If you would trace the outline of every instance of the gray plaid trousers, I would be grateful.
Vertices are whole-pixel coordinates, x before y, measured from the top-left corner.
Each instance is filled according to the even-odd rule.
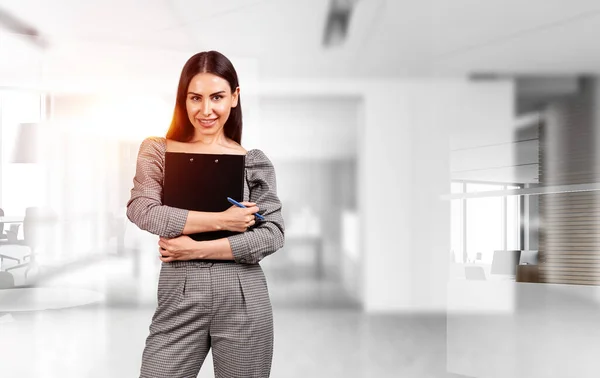
[[[257,203],[265,220],[244,233],[228,237],[236,263],[215,263],[196,261],[178,261],[162,264],[158,287],[158,305],[150,326],[150,331],[142,357],[141,378],[187,378],[196,377],[211,347],[216,378],[269,377],[273,351],[273,320],[266,280],[259,263],[262,259],[282,247],[284,242],[284,224],[281,215],[281,204],[277,196],[274,167],[261,150],[249,150],[246,156],[246,175],[243,200]],[[161,205],[165,144],[165,138],[151,137],[142,142],[138,156],[133,188],[127,206],[127,217],[140,228],[164,237],[181,236],[187,217],[188,210]]]
[[[196,377],[210,348],[212,347],[215,377],[269,377],[273,350],[273,317],[265,278],[259,264],[246,264],[210,263],[190,261],[163,263],[160,274],[158,292],[158,307],[153,317],[142,359],[141,377],[188,378]]]

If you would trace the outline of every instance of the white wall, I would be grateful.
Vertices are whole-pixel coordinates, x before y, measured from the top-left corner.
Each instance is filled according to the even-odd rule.
[[[362,161],[359,178],[364,184],[359,194],[364,223],[363,249],[366,262],[364,296],[366,310],[372,312],[405,311],[445,311],[447,271],[449,257],[450,205],[439,197],[449,192],[451,147],[467,146],[476,139],[494,141],[511,138],[512,107],[513,95],[511,83],[478,84],[459,81],[423,80],[384,86],[366,93],[365,100],[366,125],[362,137],[359,157]]]
[[[525,140],[485,146],[474,146],[470,148],[451,151],[451,163],[452,179],[457,180],[482,181],[509,183],[535,183],[539,182],[538,148],[539,144],[538,138],[533,140]]]
[[[442,90],[448,90],[453,93],[443,102],[446,114],[446,124],[452,128],[450,139],[452,150],[513,142],[516,125],[514,118],[514,85],[509,81],[492,81],[490,82],[472,82],[467,85],[452,87],[441,87]]]
[[[362,297],[365,310],[369,312],[433,311],[446,311],[446,287],[450,245],[450,204],[440,197],[450,192],[450,149],[472,146],[474,142],[509,140],[513,137],[513,84],[508,82],[486,83],[474,83],[463,80],[409,79],[403,80],[282,80],[260,83],[259,92],[274,96],[356,96],[362,99],[359,113],[357,141],[358,165],[357,187],[361,240],[359,250],[362,269]]]
[[[268,259],[264,264],[289,268],[293,265],[296,268],[308,267],[314,269],[319,258],[315,252],[315,247],[307,243],[296,243],[300,238],[318,234],[322,241],[321,258],[324,275],[329,278],[336,277],[342,274],[342,211],[356,211],[356,169],[358,110],[361,102],[358,96],[268,95],[257,95],[260,117],[258,133],[251,132],[247,135],[258,134],[258,147],[266,153],[276,166],[278,191],[282,203],[288,241],[282,253],[278,253]],[[356,285],[347,285],[350,292],[356,293]]]
[[[472,84],[478,88],[475,94],[471,95],[464,94],[450,101],[472,100],[476,106],[467,111],[464,104],[456,103],[453,109],[449,109],[449,114],[454,114],[460,122],[455,125],[451,137],[451,171],[453,180],[485,181],[500,183],[538,183],[538,137],[535,125],[537,118],[528,120],[528,124],[522,125],[520,120],[514,119],[514,109],[515,95],[507,96],[507,91],[514,94],[514,89],[509,82],[476,82]],[[498,85],[506,85],[506,91],[497,91]]]
[[[327,159],[354,159],[356,155],[357,115],[357,108],[360,100],[356,97],[295,96],[289,97],[265,97],[261,96],[258,102],[260,110],[260,142],[263,148],[268,148],[269,156],[275,159],[295,160],[300,159],[320,160]]]

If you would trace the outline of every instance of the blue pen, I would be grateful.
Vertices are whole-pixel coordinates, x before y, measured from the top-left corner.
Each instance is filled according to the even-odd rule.
[[[234,205],[235,205],[241,208],[245,208],[247,207],[242,204],[229,197],[227,197],[227,200]],[[259,219],[264,221],[264,217],[260,214],[259,213],[255,213],[255,216]]]

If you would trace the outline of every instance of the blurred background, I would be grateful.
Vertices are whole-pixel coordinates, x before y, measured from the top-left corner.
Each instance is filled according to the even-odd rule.
[[[600,5],[597,1],[433,0],[276,0],[104,0],[0,0],[0,377],[138,377],[142,351],[155,305],[160,262],[156,255],[157,237],[139,229],[125,217],[140,142],[148,136],[164,136],[171,120],[179,75],[186,60],[197,51],[218,50],[230,58],[239,74],[244,115],[243,147],[262,149],[275,165],[286,228],[286,246],[262,261],[276,318],[272,377],[597,377],[600,347],[600,217],[598,151],[600,139],[600,54],[593,37],[600,32]],[[198,377],[214,377],[210,355]]]

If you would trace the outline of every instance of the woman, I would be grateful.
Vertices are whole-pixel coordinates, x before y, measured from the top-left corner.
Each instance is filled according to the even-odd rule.
[[[273,348],[273,327],[272,312],[265,277],[259,263],[265,257],[281,248],[284,242],[284,224],[281,213],[281,204],[277,196],[275,174],[272,164],[262,151],[255,149],[247,151],[240,145],[242,130],[242,115],[237,74],[231,62],[216,50],[193,55],[184,66],[180,77],[173,119],[165,138],[149,137],[142,142],[138,155],[134,185],[127,206],[127,217],[142,229],[160,236],[158,250],[162,263],[158,286],[158,305],[152,320],[142,359],[141,377],[181,378],[196,377],[211,347],[216,377],[269,377]],[[220,213],[200,212],[166,206],[161,203],[165,151],[196,153],[245,155],[244,208],[234,206]],[[217,230],[227,230],[240,232],[230,237],[207,241],[196,241],[186,235]],[[254,213],[259,211],[266,220],[255,223]]]

